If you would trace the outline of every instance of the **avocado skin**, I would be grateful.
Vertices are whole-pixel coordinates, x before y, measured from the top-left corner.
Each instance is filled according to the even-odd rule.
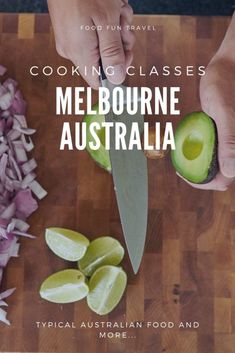
[[[199,184],[204,184],[208,183],[214,179],[219,170],[218,155],[218,137],[217,128],[215,123],[212,118],[211,120],[213,121],[215,132],[215,137],[216,139],[213,154],[212,160],[209,168],[207,178],[202,182]]]

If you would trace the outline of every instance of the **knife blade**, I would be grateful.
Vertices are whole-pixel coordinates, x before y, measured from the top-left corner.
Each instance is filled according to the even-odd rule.
[[[132,150],[115,150],[115,129],[111,129],[110,134],[110,157],[117,202],[124,236],[128,251],[133,270],[135,274],[138,272],[144,251],[147,227],[148,207],[148,183],[147,160],[142,150],[135,148]],[[109,113],[105,117],[105,121],[113,123],[120,122],[125,123],[127,132],[125,141],[129,141],[132,123],[136,121],[142,134],[144,123],[144,118],[141,114],[139,109],[137,115],[131,116],[125,111],[120,115],[116,116],[111,109]],[[117,86],[110,83],[102,71],[101,80],[102,86],[107,88],[111,91]],[[126,86],[122,86],[124,90]]]

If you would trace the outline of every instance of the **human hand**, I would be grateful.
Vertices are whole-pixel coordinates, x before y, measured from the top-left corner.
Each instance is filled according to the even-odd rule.
[[[98,69],[100,57],[101,58],[104,69],[110,66],[114,68],[114,73],[107,78],[115,84],[119,84],[124,81],[126,74],[126,67],[129,66],[133,58],[132,50],[134,43],[134,34],[126,27],[132,23],[133,12],[127,0],[62,0],[48,0],[48,6],[54,30],[57,51],[61,56],[71,60],[77,66],[79,66],[79,72],[92,88],[98,89],[99,85],[99,79],[98,75],[92,75],[91,68],[94,67]],[[94,30],[90,28],[93,26],[102,26],[102,30]],[[121,31],[117,29],[112,30],[110,26],[121,26]],[[85,29],[85,26],[89,26],[89,30]]]
[[[200,95],[202,110],[210,116],[216,123],[218,135],[218,153],[219,171],[213,180],[206,184],[194,184],[187,181],[191,186],[200,189],[225,191],[235,178],[235,79],[234,81],[235,73],[235,15],[234,15],[229,29],[221,46],[207,67],[205,76],[202,77],[200,84]]]
[[[212,118],[216,122],[218,137],[218,154],[219,170],[216,176],[211,182],[204,184],[194,184],[187,181],[193,187],[206,190],[214,190],[225,191],[234,179],[235,175],[235,98],[234,94],[235,90],[235,61],[215,57],[207,68],[205,76],[201,79],[200,88],[200,94],[202,110]]]

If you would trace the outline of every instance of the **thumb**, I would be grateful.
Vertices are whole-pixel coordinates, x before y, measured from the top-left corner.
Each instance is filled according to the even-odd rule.
[[[109,81],[115,84],[121,84],[125,79],[126,74],[125,57],[121,35],[120,31],[116,30],[104,30],[98,32],[99,40],[99,46],[101,58],[104,69],[111,66],[113,70],[106,72]]]

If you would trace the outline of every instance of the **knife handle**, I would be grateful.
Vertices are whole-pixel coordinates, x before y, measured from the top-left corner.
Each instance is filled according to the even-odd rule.
[[[101,76],[100,77],[101,81],[108,79],[107,78],[104,71],[102,63],[102,62],[101,58],[99,61],[99,65],[101,69]]]

